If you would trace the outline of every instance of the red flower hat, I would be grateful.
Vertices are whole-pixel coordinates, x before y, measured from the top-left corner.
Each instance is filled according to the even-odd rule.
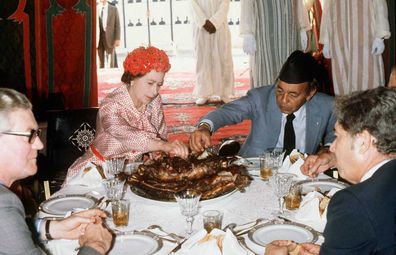
[[[152,46],[146,48],[144,47],[140,47],[135,49],[129,53],[123,63],[124,71],[129,73],[134,76],[144,75],[152,70],[159,72],[168,72],[171,66],[169,62],[169,59],[167,55],[164,51]]]

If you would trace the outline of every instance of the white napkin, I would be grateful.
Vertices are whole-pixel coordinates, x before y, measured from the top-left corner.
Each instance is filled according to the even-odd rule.
[[[320,200],[323,198],[323,195],[315,191],[313,191],[304,196],[300,204],[300,206],[294,217],[299,222],[307,225],[311,227],[320,232],[323,232],[325,226],[327,221],[326,215],[327,213],[327,207],[321,216],[319,209]]]
[[[185,242],[180,250],[174,254],[181,255],[239,255],[244,255],[242,254],[250,255],[239,243],[237,239],[234,235],[228,228],[226,232],[218,229],[213,229],[208,236],[208,234],[204,228],[192,236]],[[222,238],[221,244],[222,250],[220,248],[218,244],[218,240]]]
[[[89,162],[75,175],[68,181],[67,186],[72,185],[77,185],[90,187],[94,187],[101,186],[102,184],[102,178],[97,169],[95,165]]]
[[[332,188],[327,194],[327,196],[331,198],[335,193],[341,190],[342,189],[336,188]]]
[[[241,246],[238,241],[234,234],[228,229],[227,228],[223,241],[223,255],[234,255],[245,254],[249,255],[250,253],[242,247]]]
[[[285,159],[283,162],[282,166],[278,169],[278,172],[283,173],[291,173],[296,175],[298,177],[295,179],[299,180],[303,180],[308,178],[307,176],[303,175],[300,169],[304,162],[304,161],[300,156],[298,159],[293,165],[290,160],[290,156],[292,156],[296,154],[300,154],[295,148]]]

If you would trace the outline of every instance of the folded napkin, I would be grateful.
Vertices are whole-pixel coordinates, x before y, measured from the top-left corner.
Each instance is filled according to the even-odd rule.
[[[301,156],[301,152],[300,154],[295,148],[284,160],[282,165],[278,170],[279,173],[291,173],[296,175],[298,180],[303,180],[308,178],[307,176],[303,175],[300,169],[304,162],[304,160]],[[290,158],[291,158],[299,158],[293,164]]]
[[[250,255],[239,243],[237,239],[234,235],[228,228],[226,232],[218,229],[214,229],[208,234],[205,229],[203,229],[192,236],[185,242],[180,250],[175,254],[180,255],[197,255],[195,254],[204,255],[244,255],[242,254]]]
[[[342,189],[336,188],[332,188],[327,194],[327,196],[331,198],[334,194],[340,190]]]
[[[323,232],[325,226],[327,221],[326,215],[327,211],[327,205],[322,214],[319,207],[320,202],[323,198],[323,195],[313,190],[303,197],[298,210],[294,216],[296,220],[301,223],[305,224],[311,227],[320,232]]]
[[[75,175],[68,181],[67,186],[77,185],[90,187],[94,187],[101,186],[102,184],[102,177],[98,171],[98,170],[95,165],[89,162]]]

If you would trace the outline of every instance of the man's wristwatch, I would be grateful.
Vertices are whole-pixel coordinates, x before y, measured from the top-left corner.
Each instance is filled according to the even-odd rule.
[[[211,126],[207,123],[205,122],[203,122],[198,125],[198,129],[200,130],[204,129],[209,131],[210,135],[212,134]]]

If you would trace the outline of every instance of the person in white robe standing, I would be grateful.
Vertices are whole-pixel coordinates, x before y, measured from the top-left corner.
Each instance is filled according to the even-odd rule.
[[[241,7],[240,36],[243,36],[243,48],[244,52],[250,55],[250,67],[251,87],[259,87],[267,85],[274,84],[278,74],[283,64],[291,53],[296,50],[301,50],[305,51],[308,47],[307,33],[311,28],[307,11],[302,0],[241,0]]]
[[[196,57],[196,85],[192,94],[197,97],[196,104],[201,105],[205,104],[210,97],[219,97],[222,101],[226,103],[230,101],[233,94],[234,80],[233,64],[231,48],[231,36],[227,21],[230,0],[191,0],[193,35],[194,50]]]
[[[385,85],[385,77],[382,56],[385,46],[383,40],[390,38],[390,31],[388,17],[388,12],[386,0],[350,0],[346,1],[336,0],[324,0],[321,28],[320,37],[320,43],[324,44],[323,53],[324,57],[331,58],[332,74],[335,95],[344,95],[354,91],[369,89]]]

